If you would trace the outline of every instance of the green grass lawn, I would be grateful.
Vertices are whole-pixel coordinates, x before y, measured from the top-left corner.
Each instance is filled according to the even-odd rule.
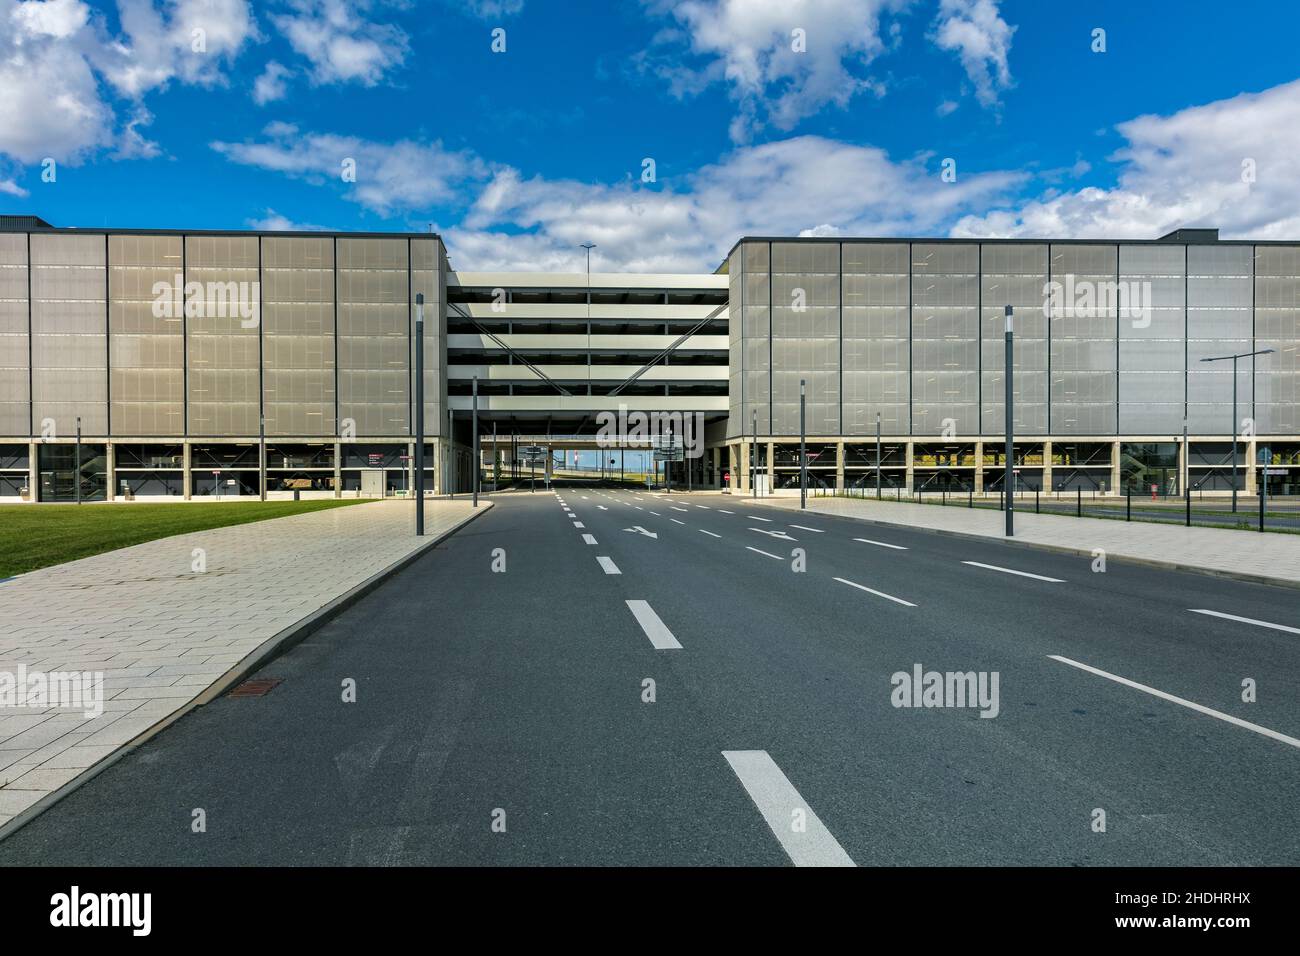
[[[364,503],[366,499],[329,499],[321,500],[250,502],[30,505],[0,505],[0,579],[41,568],[177,534],[187,533]]]

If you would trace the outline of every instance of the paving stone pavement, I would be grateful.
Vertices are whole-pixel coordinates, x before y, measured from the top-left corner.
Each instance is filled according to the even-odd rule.
[[[1260,533],[1249,531],[1050,515],[1019,511],[1015,514],[1015,540],[1026,543],[1086,551],[1102,548],[1108,557],[1127,558],[1225,574],[1272,580],[1284,584],[1300,583],[1300,536],[1283,533]],[[862,518],[872,521],[1004,539],[1004,515],[1001,511],[817,496],[808,500],[808,512]],[[757,499],[763,505],[799,510],[798,496]]]
[[[202,694],[223,674],[272,637],[474,516],[468,501],[427,500],[425,539],[415,538],[411,502],[381,501],[170,537],[36,571],[0,583],[0,618],[12,625],[0,637],[0,688],[7,675],[77,671],[103,674],[102,713],[88,717],[83,709],[0,708],[0,826]],[[206,570],[194,570],[201,556]],[[479,512],[492,506],[483,500]]]

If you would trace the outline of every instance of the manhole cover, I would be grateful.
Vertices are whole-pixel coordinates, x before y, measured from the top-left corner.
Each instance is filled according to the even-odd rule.
[[[228,696],[244,698],[251,697],[261,697],[266,695],[275,687],[281,683],[283,679],[277,678],[268,678],[266,679],[253,679],[245,681],[229,692]]]

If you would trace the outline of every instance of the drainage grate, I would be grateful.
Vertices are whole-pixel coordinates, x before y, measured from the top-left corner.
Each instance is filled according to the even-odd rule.
[[[253,697],[263,697],[284,680],[280,678],[268,678],[264,679],[250,679],[238,685],[228,693],[228,696],[244,698]]]

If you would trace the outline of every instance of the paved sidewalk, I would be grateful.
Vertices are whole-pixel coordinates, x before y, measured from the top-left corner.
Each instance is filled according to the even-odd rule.
[[[1108,557],[1134,560],[1162,567],[1206,571],[1244,579],[1300,586],[1300,535],[1270,533],[1039,514],[1017,510],[1015,518],[1015,542],[1086,554],[1100,547]],[[989,509],[881,502],[868,499],[808,498],[808,512],[859,518],[875,522],[1004,540],[1004,513]],[[796,497],[759,498],[757,502],[767,506],[798,510],[800,500]]]
[[[0,639],[0,690],[20,672],[103,672],[102,713],[87,718],[85,709],[22,707],[0,708],[0,826],[192,702],[263,644],[491,506],[484,500],[475,513],[468,501],[426,501],[426,538],[415,538],[412,502],[382,501],[175,536],[31,572],[0,584],[0,617],[10,625]]]

